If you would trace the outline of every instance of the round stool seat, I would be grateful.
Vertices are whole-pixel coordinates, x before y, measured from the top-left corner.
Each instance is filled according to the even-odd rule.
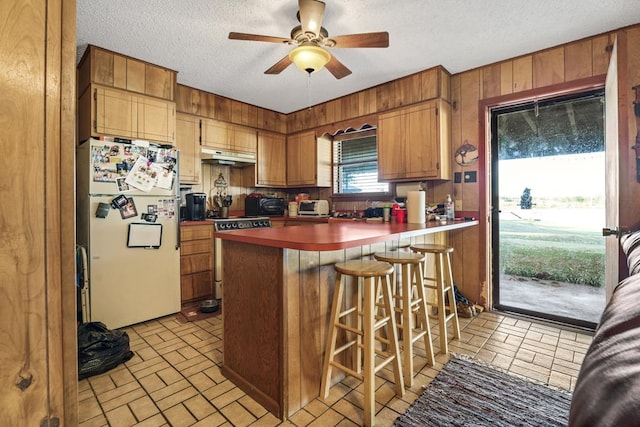
[[[411,245],[410,249],[417,252],[438,254],[451,253],[454,251],[454,248],[449,246],[434,244],[415,244]]]
[[[362,259],[358,260],[354,260],[341,263],[336,263],[334,266],[335,270],[342,274],[361,277],[382,277],[391,274],[394,270],[392,265],[386,262],[371,260]]]
[[[425,258],[425,256],[419,253],[406,252],[394,251],[386,251],[388,252],[375,253],[374,258],[379,261],[382,261],[394,264],[415,264],[423,262]]]

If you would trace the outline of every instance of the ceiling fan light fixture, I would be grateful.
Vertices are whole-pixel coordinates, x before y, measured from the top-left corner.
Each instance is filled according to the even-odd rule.
[[[331,54],[326,50],[320,47],[312,45],[304,45],[294,48],[289,54],[289,59],[302,71],[304,71],[310,74],[318,71],[324,67],[328,63],[331,58]]]

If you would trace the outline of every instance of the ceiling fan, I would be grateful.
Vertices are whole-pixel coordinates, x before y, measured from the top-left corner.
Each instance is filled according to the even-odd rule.
[[[229,34],[229,39],[237,40],[258,41],[274,43],[281,43],[296,46],[289,54],[265,71],[265,74],[278,74],[294,62],[299,69],[310,74],[320,70],[324,65],[335,78],[340,79],[352,73],[348,68],[326,50],[326,48],[385,48],[389,46],[389,37],[388,32],[378,32],[354,34],[330,37],[326,29],[322,26],[322,22],[326,3],[318,0],[298,0],[299,6],[297,17],[300,24],[292,29],[290,38],[231,32]]]

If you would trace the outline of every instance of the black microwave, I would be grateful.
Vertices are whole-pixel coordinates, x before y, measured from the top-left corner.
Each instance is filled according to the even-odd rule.
[[[245,216],[283,216],[285,209],[285,202],[283,198],[263,197],[247,197],[245,200]]]

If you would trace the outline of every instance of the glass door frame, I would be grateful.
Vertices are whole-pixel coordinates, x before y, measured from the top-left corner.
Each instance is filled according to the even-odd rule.
[[[547,98],[578,93],[604,88],[606,75],[596,76],[578,80],[568,83],[561,83],[545,87],[541,89],[532,89],[510,94],[478,99],[478,110],[479,124],[478,135],[479,141],[478,148],[479,152],[478,173],[479,199],[479,231],[481,240],[479,258],[480,256],[480,276],[482,280],[482,297],[489,310],[494,310],[493,291],[493,274],[492,269],[493,263],[491,251],[492,245],[492,219],[493,213],[491,189],[491,131],[490,126],[492,109],[513,104],[526,102],[533,99]]]
[[[509,104],[488,108],[490,133],[487,141],[489,154],[486,161],[490,166],[490,179],[488,193],[491,209],[490,234],[490,245],[489,252],[491,260],[491,283],[493,308],[499,311],[508,312],[562,324],[590,330],[594,330],[597,324],[593,322],[517,307],[507,305],[500,302],[499,292],[500,274],[500,244],[499,195],[497,190],[499,186],[499,166],[497,132],[497,118],[496,113],[506,113],[518,111],[529,107],[534,108],[572,100],[577,100],[595,96],[604,96],[604,87],[547,97],[538,97],[530,99],[525,99]]]

